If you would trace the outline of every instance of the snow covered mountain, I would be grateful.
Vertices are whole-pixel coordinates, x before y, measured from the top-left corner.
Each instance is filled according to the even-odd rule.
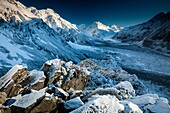
[[[163,12],[158,14],[148,21],[144,23],[137,25],[126,28],[118,33],[112,38],[120,40],[123,42],[127,42],[131,44],[136,44],[145,47],[153,49],[157,51],[158,51],[170,54],[170,12],[165,13]]]
[[[115,32],[119,32],[125,27],[119,27],[115,25],[112,25],[111,27],[114,31]]]
[[[49,27],[53,28],[56,32],[60,33],[61,37],[62,38],[67,41],[70,41],[75,43],[88,44],[90,43],[90,37],[89,37],[78,29],[76,25],[71,23],[70,22],[66,20],[61,17],[60,16],[60,15],[56,13],[51,9],[47,8],[47,9],[38,10],[34,7],[31,7],[27,8],[28,10],[39,18],[41,18]]]
[[[115,33],[120,31],[121,29],[115,25],[114,25],[111,27],[105,25],[100,22],[94,22],[92,25],[88,26],[84,25],[80,25],[79,28],[83,31],[90,36],[94,38],[99,38],[100,39],[108,37],[112,37]]]
[[[0,75],[3,75],[7,70],[9,66],[9,68],[16,64],[28,64],[29,68],[31,69],[36,68],[40,68],[40,67],[44,61],[54,58],[59,58],[67,60],[72,60],[79,63],[80,59],[78,58],[83,58],[84,56],[80,54],[70,47],[64,39],[62,34],[58,32],[48,26],[43,20],[36,15],[31,12],[23,5],[19,2],[14,0],[1,0],[0,3],[0,57]]]

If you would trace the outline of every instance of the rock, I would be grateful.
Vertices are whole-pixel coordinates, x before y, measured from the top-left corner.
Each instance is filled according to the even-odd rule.
[[[4,104],[6,102],[7,94],[4,92],[0,92],[0,105]]]
[[[16,65],[12,67],[4,76],[0,78],[0,87],[1,91],[2,91],[6,92],[7,96],[7,97],[11,97],[17,95],[15,94],[19,94],[18,93],[20,86],[19,84],[25,79],[28,73],[27,68],[21,65]]]
[[[8,93],[8,97],[12,97],[17,95],[18,93],[19,95],[20,90],[21,92],[22,86],[23,85],[18,84],[14,84],[10,90],[10,93]]]
[[[102,95],[108,95],[106,94],[115,95],[118,99],[122,100],[120,99],[126,99],[135,95],[134,92],[135,94],[135,89],[134,91],[133,87],[130,82],[126,81],[122,82],[121,82],[113,87],[105,88],[99,88],[93,91],[86,96],[82,98],[83,101],[86,100],[93,95],[97,94]]]
[[[145,85],[140,81],[136,75],[127,73],[126,71],[122,70],[120,66],[117,63],[117,61],[108,59],[109,60],[102,60],[86,59],[79,63],[80,66],[88,69],[91,73],[91,75],[87,84],[86,89],[90,89],[88,90],[99,88],[110,87],[114,87],[114,85],[123,81],[129,81],[132,85],[135,90],[135,93],[138,94],[145,94],[147,91],[147,89]],[[99,79],[96,79],[97,78]]]
[[[114,86],[114,87],[120,91],[123,98],[126,99],[130,97],[135,96],[135,89],[134,91],[133,87],[130,82],[126,81],[122,81],[124,82],[121,82],[118,84]]]
[[[155,104],[150,104],[145,106],[144,109],[145,112],[159,113],[170,113],[170,107],[168,103],[168,100],[165,98],[160,98],[158,99],[157,99]]]
[[[140,109],[147,113],[151,112],[156,113],[170,113],[170,107],[168,103],[168,100],[164,98],[159,98],[157,94],[147,94],[143,95],[135,97],[128,99],[126,100],[129,101],[139,106]]]
[[[135,90],[135,93],[139,95],[140,95],[144,94],[148,92],[147,88],[138,78],[135,74],[130,74],[123,70],[117,70],[115,74],[112,75],[112,79],[113,78],[118,82],[125,81],[129,81],[132,85]]]
[[[29,74],[25,80],[23,82],[23,86],[30,87],[30,89],[39,90],[43,88],[44,86],[45,81],[46,77],[47,76],[45,76],[43,71],[38,71],[34,70],[30,72],[29,73]]]
[[[42,89],[38,91],[34,91],[33,93],[27,94],[23,96],[17,100],[12,104],[11,108],[13,112],[21,113],[25,112],[23,113],[29,113],[31,109],[32,108],[45,97],[45,93],[46,89],[47,88]]]
[[[73,88],[75,90],[83,90],[86,85],[88,81],[89,75],[90,77],[90,72],[86,70],[88,69],[82,68],[78,67],[80,66],[74,66],[76,67],[72,67],[75,69],[70,69],[68,73],[68,75],[64,82],[61,86],[61,87],[67,91],[71,88]]]
[[[74,64],[71,62],[67,62],[67,63],[59,59],[55,59],[53,60],[48,61],[42,66],[41,70],[44,71],[44,72],[47,77],[47,85],[52,84],[52,83],[56,85],[55,86],[59,87],[67,91],[71,88],[73,88],[75,90],[83,90],[87,82],[90,75],[90,72],[86,69]]]
[[[45,62],[41,68],[42,71],[44,71],[44,73],[47,77],[48,80],[47,85],[52,84],[53,83],[55,79],[59,78],[61,75],[61,71],[62,67],[61,60],[59,59],[55,59],[53,60],[52,60]]]
[[[33,108],[33,111],[32,109],[30,113],[40,113],[38,112],[44,113],[48,112],[48,113],[54,110],[55,108],[56,110],[56,104],[57,106],[56,101],[57,101],[53,94],[49,95],[51,94],[46,93],[46,97],[42,100],[40,104]]]
[[[109,95],[107,94],[112,95],[113,95],[117,97],[117,98],[121,100],[122,98],[120,94],[120,91],[115,88],[111,87],[112,88],[99,88],[93,91],[81,99],[84,101],[86,101],[86,100],[94,95],[98,94],[99,95]]]
[[[12,112],[10,108],[9,107],[1,106],[0,107],[0,113],[11,113]]]
[[[80,96],[82,93],[83,95],[83,91],[81,90],[75,90],[72,88],[70,88],[70,90],[68,92],[70,96],[70,98],[72,98]]]
[[[56,89],[55,87],[55,91],[54,95],[65,100],[69,97],[69,94],[62,89],[57,87]]]
[[[64,108],[68,110],[73,110],[78,108],[83,105],[85,104],[81,101],[80,97],[76,97],[72,99],[65,102],[64,104]]]
[[[103,95],[103,96],[92,97],[91,100],[89,100],[86,104],[71,112],[69,113],[115,113],[122,112],[124,110],[124,106],[121,104],[120,104],[118,99],[114,96],[107,95]]]
[[[124,105],[125,108],[123,113],[143,113],[143,111],[136,105],[128,101],[121,101],[120,103]]]
[[[126,100],[129,101],[139,106],[139,108],[143,109],[143,107],[149,104],[155,104],[157,99],[159,98],[158,95],[154,94],[144,94],[144,95],[133,97],[129,99]]]

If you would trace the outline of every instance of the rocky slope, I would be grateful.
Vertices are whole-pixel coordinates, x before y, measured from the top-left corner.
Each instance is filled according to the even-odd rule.
[[[82,55],[73,49],[66,43],[67,41],[64,37],[61,32],[57,32],[52,28],[51,28],[39,17],[33,13],[23,5],[21,3],[14,0],[1,0],[0,3],[0,39],[1,37],[0,46],[0,76],[1,76],[11,67],[16,64],[23,64],[28,65],[30,69],[34,69],[34,68],[38,69],[42,65],[44,61],[55,58],[60,58],[64,60],[71,60],[75,62],[80,62],[81,58],[85,58],[86,57]],[[63,20],[66,23],[70,24],[70,28],[75,26]]]
[[[89,59],[81,62],[80,64],[76,65],[71,62],[66,62],[59,59],[55,59],[46,62],[39,71],[36,70],[28,71],[27,67],[20,65],[16,65],[12,68],[4,76],[0,78],[0,112],[5,113],[29,113],[46,112],[51,113],[56,112],[61,113],[65,112],[78,113],[94,112],[101,113],[105,112],[110,113],[127,113],[131,112],[140,113],[146,112],[163,113],[169,113],[170,107],[166,98],[159,97],[155,94],[145,94],[144,92],[143,85],[136,76],[129,74],[116,65],[109,64],[109,61],[100,61]],[[97,77],[101,79],[93,79]],[[140,95],[139,92],[143,92]]]
[[[148,21],[144,23],[137,25],[126,28],[120,32],[116,34],[113,38],[116,39],[123,41],[121,42],[126,42],[132,44],[136,44],[140,46],[148,48],[161,52],[170,54],[170,46],[169,48],[170,42],[170,12],[165,13],[163,12],[158,14]]]
[[[90,40],[91,37],[88,36],[83,32],[78,29],[77,25],[73,24],[66,20],[61,17],[60,16],[60,15],[55,12],[51,9],[47,8],[47,9],[38,10],[34,7],[31,7],[27,8],[28,10],[39,18],[43,20],[49,27],[54,29],[57,33],[59,33],[61,38],[63,38],[63,40],[70,41],[75,43],[84,44],[89,44],[91,43]]]

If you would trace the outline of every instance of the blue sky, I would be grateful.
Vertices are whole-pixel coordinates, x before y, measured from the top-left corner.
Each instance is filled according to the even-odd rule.
[[[79,24],[85,23],[86,24],[91,24],[95,21],[100,21],[106,25],[110,25],[115,24],[119,26],[129,26],[144,22],[151,18],[158,13],[170,11],[170,0],[18,0],[22,3],[27,6],[34,6],[39,9],[50,8],[54,10],[64,18],[72,23]]]

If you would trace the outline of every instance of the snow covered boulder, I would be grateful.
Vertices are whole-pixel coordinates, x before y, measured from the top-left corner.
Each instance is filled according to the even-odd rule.
[[[72,99],[65,102],[64,104],[64,108],[68,110],[73,110],[78,108],[83,105],[85,104],[81,101],[80,97],[76,97]]]
[[[157,99],[155,104],[150,104],[145,106],[144,109],[145,112],[159,113],[170,113],[170,105],[168,104],[168,100],[165,98],[160,98],[158,99]]]
[[[99,96],[96,95],[92,97],[86,104],[71,112],[72,113],[116,113],[120,112],[124,110],[124,106],[121,104],[120,104],[118,99],[114,96],[107,95]]]
[[[121,100],[122,98],[120,91],[115,88],[111,87],[109,88],[99,88],[93,91],[82,98],[83,102],[84,101],[88,100],[88,98],[92,97],[92,96],[97,94],[100,95],[109,95],[107,94],[112,95],[117,96],[115,97]]]
[[[135,96],[135,89],[134,91],[133,87],[130,82],[126,81],[122,81],[124,82],[121,82],[113,87],[117,89],[121,92],[121,94],[124,99],[128,98],[132,96]]]
[[[38,103],[42,101],[41,100],[45,97],[46,88],[44,88],[38,91],[35,91],[32,93],[24,95],[14,102],[11,106],[12,111],[18,113],[29,113],[32,108]]]
[[[124,105],[125,109],[124,107],[124,113],[143,113],[143,111],[136,105],[128,101],[121,101],[120,103]]]
[[[102,95],[106,95],[108,94],[116,96],[119,100],[126,99],[135,95],[135,89],[134,91],[133,87],[130,82],[126,81],[122,82],[121,82],[113,87],[103,88],[98,88],[95,90],[94,90],[88,94],[86,96],[82,98],[83,101],[88,99],[89,98],[93,95],[97,94]]]
[[[5,75],[0,78],[0,87],[1,91],[4,91],[7,95],[7,97],[11,97],[19,93],[21,87],[20,84],[26,77],[28,73],[28,72],[27,68],[21,65],[16,65],[12,67]]]
[[[146,105],[151,104],[155,104],[157,99],[159,98],[158,95],[154,94],[144,94],[144,95],[133,97],[126,100],[129,101],[137,105],[141,108],[142,108]]]
[[[66,62],[62,61],[59,59],[55,59],[53,60],[48,61],[42,66],[41,70],[44,71],[44,72],[47,77],[47,85],[52,83],[56,85],[54,86],[60,87],[66,91],[67,91],[71,88],[73,88],[75,90],[83,90],[87,82],[90,75],[90,72],[86,69],[74,64],[71,62]]]
[[[139,106],[141,110],[143,110],[145,112],[162,113],[170,113],[170,107],[168,103],[168,100],[164,98],[159,98],[157,94],[147,94],[143,95],[135,97],[128,99],[126,100],[129,101]]]
[[[146,87],[138,78],[135,74],[130,74],[127,72],[123,70],[116,70],[115,74],[112,75],[112,79],[113,78],[118,82],[125,81],[129,81],[132,85],[135,90],[135,93],[139,95],[145,94],[147,92],[147,88]]]
[[[53,94],[50,94],[46,93],[45,97],[41,102],[41,103],[37,105],[37,106],[32,109],[30,113],[41,113],[39,112],[44,113],[48,112],[48,113],[54,110],[55,108],[56,110],[56,107],[57,103],[56,105],[57,100]]]
[[[43,88],[44,86],[45,81],[46,77],[47,76],[45,76],[43,71],[39,71],[33,70],[34,71],[30,71],[29,74],[25,80],[24,80],[22,85],[25,87],[30,87],[30,89],[39,90]]]

